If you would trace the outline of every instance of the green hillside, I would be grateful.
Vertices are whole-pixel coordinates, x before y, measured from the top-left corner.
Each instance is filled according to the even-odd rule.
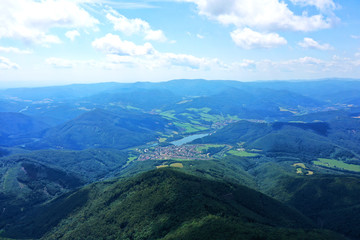
[[[128,154],[117,150],[107,150],[98,149],[94,150],[74,151],[47,150],[30,152],[32,153],[12,155],[6,157],[0,158],[1,165],[0,170],[0,208],[3,209],[0,219],[0,226],[6,225],[10,219],[16,219],[22,212],[27,211],[37,204],[43,203],[84,185],[85,184],[100,180],[118,169],[120,169],[128,162]]]
[[[28,145],[29,148],[45,148],[76,149],[99,148],[111,148],[122,149],[144,144],[148,142],[153,141],[159,136],[159,131],[164,132],[168,130],[177,128],[168,125],[168,121],[158,116],[137,112],[122,110],[118,112],[112,112],[100,109],[83,114],[77,118],[66,123],[50,129],[46,131],[41,141]]]
[[[360,229],[357,227],[360,223],[360,219],[358,218],[360,211],[360,179],[356,177],[340,176],[329,176],[314,177],[308,178],[294,178],[284,180],[281,184],[286,188],[283,190],[291,194],[290,198],[286,203],[290,204],[310,218],[317,222],[319,226],[332,229],[333,230],[344,234],[355,239],[360,239]]]
[[[23,238],[64,239],[229,239],[342,239],[339,235],[326,231],[313,229],[314,225],[306,218],[298,212],[260,193],[243,186],[208,180],[179,172],[171,169],[163,169],[147,172],[127,180],[104,182],[91,185],[71,194],[69,194],[37,208],[30,212],[15,225],[10,225],[5,228],[2,235],[6,237]]]
[[[355,157],[353,151],[358,151],[358,147],[354,144],[360,136],[353,134],[349,134],[350,128],[341,128],[334,124],[330,124],[321,122],[317,123],[298,123],[286,122],[264,123],[258,123],[246,121],[240,121],[229,125],[217,131],[213,134],[203,138],[194,141],[194,143],[223,143],[235,145],[241,143],[248,149],[261,149],[267,156],[289,156],[298,157],[309,161],[318,157],[327,157],[348,158],[350,159]]]

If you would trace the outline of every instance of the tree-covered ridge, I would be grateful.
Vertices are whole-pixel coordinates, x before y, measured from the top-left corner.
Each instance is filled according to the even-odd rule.
[[[342,239],[339,235],[327,231],[315,230],[312,222],[298,212],[260,193],[243,186],[205,179],[186,174],[170,169],[161,169],[144,173],[128,180],[105,182],[91,185],[71,194],[56,200],[34,210],[32,214],[26,217],[18,227],[8,229],[8,237],[21,229],[25,237],[39,237],[43,235],[42,239],[145,239],[184,239],[188,236],[193,235],[190,239],[214,239],[213,233],[221,239],[248,239],[268,237],[273,238],[283,238],[291,236],[289,239],[315,238],[320,239]],[[299,226],[307,230],[298,230]],[[211,228],[206,228],[207,224]]]

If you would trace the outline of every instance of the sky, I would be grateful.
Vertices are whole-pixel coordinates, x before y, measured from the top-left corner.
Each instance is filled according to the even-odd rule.
[[[0,0],[0,88],[12,87],[61,85],[74,83],[160,81],[175,79],[217,79],[246,81],[269,80],[288,80],[334,78],[360,78],[360,0],[166,0]]]

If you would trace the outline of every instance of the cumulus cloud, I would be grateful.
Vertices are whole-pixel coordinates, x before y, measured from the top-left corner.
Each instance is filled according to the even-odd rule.
[[[281,0],[227,0],[225,5],[223,0],[176,0],[178,1],[195,3],[198,9],[198,13],[226,25],[234,25],[238,30],[231,33],[231,35],[236,44],[244,48],[250,49],[256,47],[261,47],[270,48],[286,44],[286,40],[274,32],[281,31],[297,31],[308,32],[331,28],[339,19],[335,16],[334,11],[337,7],[332,0],[290,0],[292,3],[301,7],[310,6],[315,6],[314,14],[309,14],[305,11],[301,14],[297,14],[290,9],[288,4]],[[251,34],[257,39],[253,41],[245,36]]]
[[[274,0],[229,0],[224,4],[223,0],[180,0],[178,1],[192,2],[196,4],[198,8],[199,14],[204,15],[212,19],[214,19],[224,24],[232,24],[240,28],[249,27],[269,31],[281,30],[304,31],[317,31],[315,30],[330,28],[336,19],[334,15],[325,16],[320,12],[314,15],[309,16],[306,12],[301,15],[297,15],[289,9],[288,5],[284,1]],[[317,6],[321,6],[320,1],[312,1],[317,2]],[[300,2],[305,2],[310,3],[310,1],[299,1]]]
[[[1,47],[0,45],[0,52],[10,53],[23,54],[30,54],[33,52],[30,50],[23,50],[13,47]]]
[[[316,65],[324,63],[325,62],[319,59],[307,56],[305,57],[304,57],[297,59],[284,62],[286,64],[314,64]]]
[[[321,50],[331,50],[334,48],[329,44],[321,44],[314,40],[315,39],[309,38],[304,38],[304,40],[303,41],[298,43],[301,47],[306,48],[316,49]]]
[[[45,60],[46,63],[56,68],[72,68],[76,65],[74,61],[69,60],[61,58],[57,58],[53,57]]]
[[[7,58],[3,57],[0,56],[0,70],[17,69],[21,68],[15,63],[14,63]]]
[[[109,21],[114,25],[114,30],[119,31],[125,34],[130,36],[134,34],[140,34],[144,35],[145,40],[158,41],[163,42],[167,40],[166,36],[165,35],[162,30],[153,30],[148,22],[138,18],[133,19],[129,19],[113,10],[109,10],[109,11],[106,16]]]
[[[80,36],[80,33],[76,30],[71,30],[73,31],[69,31],[65,33],[65,36],[71,40],[72,41],[74,41],[76,37]]]
[[[211,60],[209,60],[205,58],[199,58],[191,55],[183,54],[165,53],[167,54],[163,54],[162,58],[170,65],[175,66],[183,66],[188,67],[194,69],[198,69],[207,65],[209,65]]]
[[[260,48],[271,48],[287,44],[287,43],[286,39],[280,36],[276,33],[262,33],[256,32],[248,28],[244,28],[246,29],[238,29],[232,32],[231,36],[234,42],[239,46],[245,49]]]
[[[294,4],[304,6],[313,6],[322,11],[331,11],[336,9],[336,4],[332,1],[334,0],[289,0]]]
[[[257,65],[256,61],[249,59],[243,59],[242,62],[236,62],[231,65],[235,68],[250,69],[248,70],[252,69],[256,69],[256,65]]]
[[[55,28],[91,28],[100,22],[93,17],[86,11],[79,4],[87,1],[57,0],[45,0],[41,1],[31,0],[1,0],[0,19],[1,24],[0,29],[0,38],[11,38],[20,39],[28,42],[40,44],[61,43],[61,41],[58,36],[49,33],[50,29]]]
[[[108,54],[112,54],[134,56],[138,56],[145,55],[154,54],[155,50],[151,44],[150,43],[146,43],[143,45],[137,45],[132,42],[124,40],[123,40],[117,35],[109,34],[101,38],[97,39],[92,42],[92,46],[97,50],[101,51]]]
[[[136,66],[150,69],[166,67],[166,68],[173,67],[184,67],[190,69],[206,69],[214,66],[222,68],[226,66],[217,59],[201,58],[191,55],[185,54],[165,53],[157,51],[150,43],[146,43],[143,45],[137,45],[133,42],[122,40],[118,35],[108,34],[104,37],[94,40],[92,44],[93,48],[106,54],[108,62],[112,64],[105,64],[108,66],[114,67],[114,65],[124,65],[134,67]]]
[[[319,77],[323,73],[349,73],[353,71],[358,68],[360,61],[355,59],[340,57],[335,55],[330,59],[322,59],[316,58],[309,56],[293,59],[277,61],[263,60],[256,62],[257,70],[265,72],[292,72],[298,74],[301,70],[301,73],[309,73],[313,78],[314,74],[320,74]]]

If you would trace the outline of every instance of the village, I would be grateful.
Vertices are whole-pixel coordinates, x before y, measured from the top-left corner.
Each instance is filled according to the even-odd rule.
[[[209,154],[205,154],[198,150],[198,145],[182,145],[180,146],[155,147],[157,148],[153,149],[144,149],[142,154],[141,154],[137,160],[139,161],[154,160],[159,160],[180,159],[184,160],[186,159],[195,160],[193,159],[200,160],[205,160],[210,159]]]

